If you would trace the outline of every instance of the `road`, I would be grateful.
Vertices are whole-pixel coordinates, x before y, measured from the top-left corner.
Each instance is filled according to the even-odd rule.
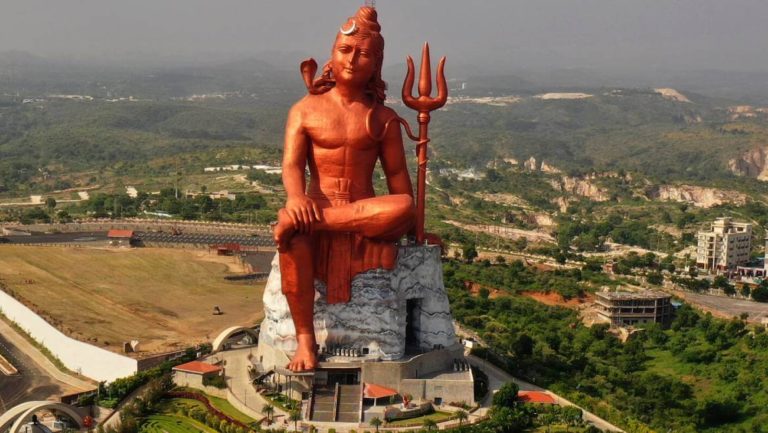
[[[518,385],[520,390],[527,391],[543,391],[555,398],[558,404],[564,406],[575,406],[582,410],[584,419],[604,431],[626,433],[622,429],[616,426],[560,396],[552,392],[540,387],[512,376],[495,366],[484,360],[468,354],[467,358],[471,364],[482,369],[488,375],[489,381],[489,392],[482,404],[484,407],[488,407],[492,398],[493,393],[499,389],[504,383],[513,382]]]
[[[22,402],[32,400],[56,400],[63,395],[95,388],[92,384],[69,376],[60,371],[42,354],[5,322],[0,319],[0,353],[19,370],[19,375],[7,376],[0,374],[0,413]]]
[[[768,303],[761,303],[748,300],[705,294],[676,290],[667,290],[691,304],[705,311],[713,312],[712,314],[719,317],[728,319],[739,316],[743,313],[749,313],[748,322],[762,324],[764,319],[768,319]]]
[[[260,420],[264,416],[261,412],[262,408],[268,403],[261,395],[257,393],[251,382],[248,371],[249,360],[247,355],[255,353],[256,346],[251,347],[236,349],[220,352],[210,356],[206,361],[211,363],[223,360],[226,366],[225,370],[228,388],[236,399],[247,408],[237,407],[237,409],[255,420]],[[277,407],[274,407],[273,418],[286,417],[289,415]],[[278,424],[273,424],[272,427],[276,426]]]

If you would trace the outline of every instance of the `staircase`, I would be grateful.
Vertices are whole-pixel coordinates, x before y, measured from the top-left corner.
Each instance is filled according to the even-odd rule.
[[[311,412],[310,421],[316,421],[329,422],[334,421],[336,402],[336,398],[335,389],[323,387],[316,387],[314,391],[314,397]]]
[[[310,419],[311,421],[326,422],[341,422],[360,423],[361,385],[337,385],[333,388],[323,387],[315,387]]]
[[[361,385],[357,384],[358,385],[341,385],[339,388],[337,416],[336,422],[360,423],[360,419]]]

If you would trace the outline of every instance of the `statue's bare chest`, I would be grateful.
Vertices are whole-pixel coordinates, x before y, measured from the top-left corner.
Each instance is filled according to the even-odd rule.
[[[378,148],[378,143],[372,140],[366,129],[366,113],[357,111],[351,111],[343,113],[319,113],[311,115],[304,122],[305,129],[314,146],[330,149],[346,147],[362,150],[372,150]]]

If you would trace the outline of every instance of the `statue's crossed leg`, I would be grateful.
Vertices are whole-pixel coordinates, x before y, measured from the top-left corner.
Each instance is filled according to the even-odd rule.
[[[278,211],[278,222],[274,229],[275,240],[278,246],[282,281],[282,290],[287,299],[295,327],[298,346],[295,355],[287,367],[293,371],[313,370],[317,366],[316,347],[313,322],[314,298],[314,267],[313,234],[299,232],[285,209]],[[370,239],[395,242],[409,230],[413,223],[413,198],[406,194],[400,194],[368,198],[346,204],[331,206],[329,202],[319,203],[321,216],[320,221],[314,222],[312,228],[313,232],[323,231],[356,233]]]

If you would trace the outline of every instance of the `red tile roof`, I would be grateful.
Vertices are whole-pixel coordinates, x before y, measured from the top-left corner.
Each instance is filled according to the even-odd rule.
[[[544,392],[536,391],[518,391],[518,400],[525,403],[533,403],[552,404],[556,404],[555,399],[549,394]]]
[[[393,396],[398,394],[397,390],[392,389],[382,386],[374,384],[365,383],[364,386],[363,394],[365,398],[379,398]]]
[[[134,236],[134,232],[131,230],[125,230],[113,229],[108,231],[107,237],[110,238],[131,238]]]
[[[204,374],[216,372],[221,371],[221,367],[216,366],[211,364],[199,361],[192,361],[187,363],[179,365],[173,368],[174,371],[181,371],[189,373],[200,374]]]

